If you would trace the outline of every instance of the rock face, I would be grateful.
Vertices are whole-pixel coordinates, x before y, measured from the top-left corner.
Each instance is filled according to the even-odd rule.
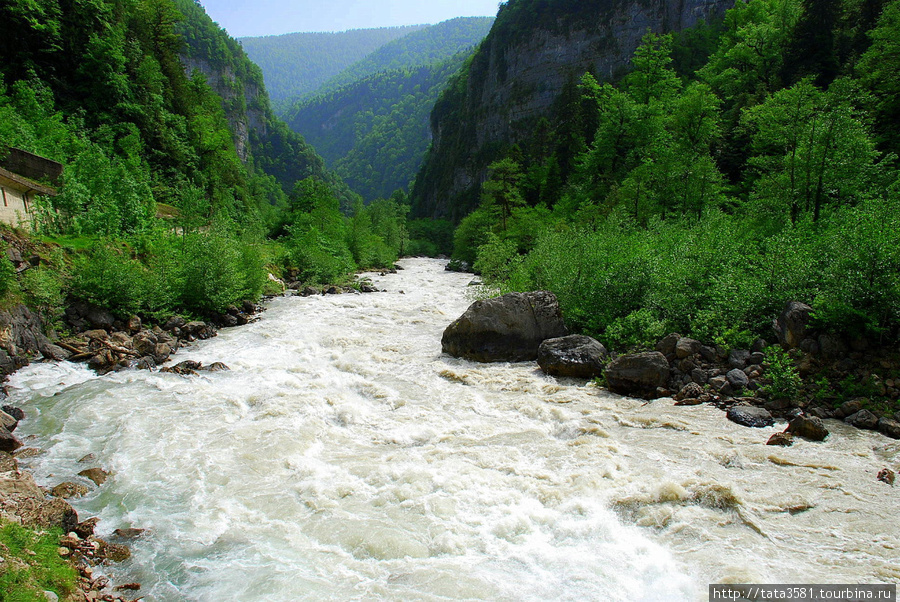
[[[66,533],[76,527],[78,520],[75,510],[66,502],[59,498],[46,499],[44,492],[36,485],[30,473],[18,470],[18,463],[9,455],[0,452],[0,516],[15,517],[21,520],[24,524],[44,528],[60,526]]]
[[[781,314],[773,323],[773,329],[778,338],[780,344],[787,349],[797,348],[806,337],[806,329],[812,312],[812,308],[804,303],[796,302],[789,302]]]
[[[572,335],[565,337],[545,340],[539,347],[537,360],[543,372],[549,375],[580,378],[592,378],[602,375],[605,360],[608,354],[606,348],[593,338],[581,335]]]
[[[512,293],[496,298],[476,302],[459,318],[447,327],[442,336],[442,350],[453,356],[481,362],[520,361],[536,360],[540,344],[547,339],[564,337],[567,333],[555,294],[544,291],[525,293]]]
[[[608,80],[630,67],[633,54],[648,29],[656,33],[678,31],[721,15],[735,4],[734,0],[583,0],[567,10],[554,9],[552,3],[542,9],[544,14],[536,15],[519,3],[502,4],[493,29],[474,56],[464,85],[453,87],[437,104],[431,116],[433,147],[413,190],[413,210],[416,216],[462,216],[478,202],[477,188],[486,177],[487,166],[499,157],[483,151],[522,141],[533,133],[533,126],[539,118],[550,116],[550,110],[572,78],[591,70],[601,80]],[[464,160],[458,160],[460,143],[465,144]],[[433,181],[429,174],[442,172],[440,181]],[[469,201],[460,207],[461,197]]]
[[[670,373],[670,368],[665,356],[659,352],[646,352],[637,354],[621,356],[610,363],[605,370],[606,379],[610,391],[626,395],[641,395],[653,392],[658,388],[666,386]]]

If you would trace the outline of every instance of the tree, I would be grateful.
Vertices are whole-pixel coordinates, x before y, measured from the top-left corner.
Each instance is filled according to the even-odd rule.
[[[508,219],[511,215],[514,207],[522,206],[524,202],[520,189],[522,175],[519,164],[508,158],[492,163],[489,167],[492,176],[482,185],[482,205],[500,217],[501,229],[506,232]]]
[[[826,204],[852,204],[867,195],[876,178],[878,153],[875,148],[861,115],[852,102],[856,92],[848,80],[838,80],[827,93],[815,87],[808,78],[775,94],[764,103],[745,113],[744,125],[752,132],[753,155],[748,162],[756,175],[754,194],[758,201],[777,213],[786,209],[792,223],[797,223],[802,213],[811,214],[813,221],[818,221]]]
[[[863,84],[874,96],[878,128],[879,140],[885,147],[894,152],[900,153],[900,141],[896,134],[900,124],[900,3],[892,2],[885,7],[876,27],[871,33],[872,45],[862,57],[856,71]]]

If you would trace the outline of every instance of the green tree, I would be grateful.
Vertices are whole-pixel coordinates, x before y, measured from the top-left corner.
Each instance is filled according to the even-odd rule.
[[[878,154],[859,110],[853,105],[854,87],[846,80],[837,81],[828,92],[822,92],[807,79],[775,94],[764,103],[746,112],[744,122],[752,134],[753,156],[748,163],[756,174],[754,193],[759,202],[777,213],[786,211],[792,223],[797,223],[802,213],[811,214],[814,222],[819,220],[826,205],[851,204],[866,196],[876,179]]]
[[[489,178],[482,186],[482,206],[499,218],[502,230],[506,232],[507,222],[514,208],[524,204],[524,200],[521,194],[520,185],[523,177],[518,163],[508,158],[492,163],[489,167],[491,174]]]

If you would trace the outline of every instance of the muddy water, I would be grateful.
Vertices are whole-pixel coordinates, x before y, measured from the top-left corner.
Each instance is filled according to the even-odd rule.
[[[560,381],[544,376],[533,363],[478,365],[440,355],[440,332],[471,303],[470,276],[448,273],[434,260],[406,260],[404,272],[374,279],[388,293],[277,299],[260,321],[180,352],[176,360],[225,361],[233,371],[192,377],[134,371],[99,378],[78,366],[42,364],[19,371],[10,386],[12,400],[30,415],[19,431],[47,453],[28,462],[42,485],[54,485],[95,464],[112,471],[111,480],[75,502],[81,516],[99,516],[101,536],[119,527],[143,527],[149,532],[133,544],[133,560],[110,569],[121,581],[141,581],[145,600],[704,600],[709,582],[900,582],[898,491],[875,480],[879,469],[900,463],[899,442],[830,422],[833,435],[824,443],[801,442],[788,450],[764,445],[778,428],[748,429],[729,423],[719,410],[704,406],[682,408],[665,399],[648,404],[611,395],[581,381]]]

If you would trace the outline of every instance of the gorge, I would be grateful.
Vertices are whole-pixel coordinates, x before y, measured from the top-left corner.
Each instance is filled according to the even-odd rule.
[[[715,406],[675,407],[669,398],[646,403],[609,394],[584,381],[548,378],[532,363],[478,365],[440,355],[440,334],[472,301],[471,275],[444,272],[440,260],[406,259],[398,275],[371,276],[382,294],[276,298],[258,323],[229,330],[178,354],[176,360],[225,361],[233,370],[196,377],[132,370],[102,377],[73,364],[34,364],[12,376],[9,399],[29,415],[16,434],[45,453],[22,461],[45,487],[75,478],[88,453],[113,476],[74,503],[82,519],[98,515],[100,536],[128,526],[148,531],[132,543],[132,560],[109,568],[119,581],[140,581],[145,600],[498,599],[704,600],[708,582],[890,582],[899,580],[894,489],[876,480],[877,471],[900,461],[900,443],[829,420],[832,436],[822,443],[801,442],[788,449],[766,447],[767,438],[785,425],[755,430],[732,424]]]

